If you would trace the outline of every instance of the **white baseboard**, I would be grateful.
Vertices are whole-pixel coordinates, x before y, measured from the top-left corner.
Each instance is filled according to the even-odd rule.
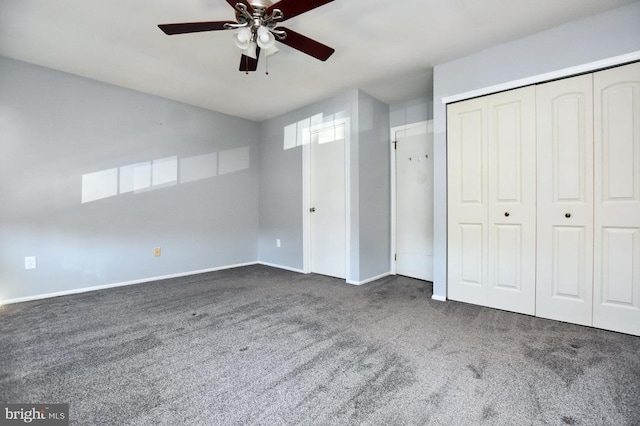
[[[51,293],[42,294],[18,298],[4,300],[0,300],[0,306],[5,305],[37,300],[82,293],[106,289],[138,284],[155,281],[192,275],[229,269],[258,264],[258,262],[249,262],[238,264],[192,271],[148,278],[117,283],[108,284],[97,286],[74,289]]]
[[[305,273],[302,269],[298,269],[272,263],[259,261],[255,263],[258,264],[275,268],[290,271],[299,273],[303,274]]]
[[[45,299],[88,292],[106,289],[138,284],[167,279],[176,278],[204,273],[230,269],[258,264],[288,271],[304,274],[303,270],[289,267],[281,265],[258,261],[231,265],[227,265],[218,267],[191,271],[167,275],[151,277],[123,282],[107,284],[98,286],[88,287],[73,289],[57,292],[41,294],[30,296],[4,300],[0,300],[0,306],[18,303]],[[362,281],[347,280],[346,283],[353,285],[363,285],[386,277],[392,275],[390,271]],[[432,299],[445,301],[446,299],[434,295]]]
[[[438,301],[446,302],[447,299],[444,296],[432,295],[432,299]]]
[[[356,285],[362,285],[381,279],[386,277],[392,275],[391,272],[387,272],[377,276],[362,281],[358,281],[348,280],[346,282],[347,284]]]

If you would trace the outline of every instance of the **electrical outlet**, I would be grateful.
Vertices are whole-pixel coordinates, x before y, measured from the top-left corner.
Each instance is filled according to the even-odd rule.
[[[36,257],[34,256],[28,256],[30,257],[25,257],[25,269],[28,270],[32,269],[36,269],[37,267]]]
[[[281,241],[280,239],[276,239],[276,247],[280,248],[281,246]]]
[[[161,256],[161,248],[159,247],[155,247],[154,250],[154,256],[157,257]]]

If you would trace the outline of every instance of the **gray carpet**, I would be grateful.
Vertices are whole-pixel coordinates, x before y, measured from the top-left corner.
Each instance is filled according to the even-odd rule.
[[[431,284],[402,277],[391,277],[356,288],[342,281],[315,275],[302,275],[261,266],[244,268],[0,307],[0,403],[70,403],[71,425],[138,425],[327,424],[566,425],[640,425],[640,338],[454,302],[431,301]]]

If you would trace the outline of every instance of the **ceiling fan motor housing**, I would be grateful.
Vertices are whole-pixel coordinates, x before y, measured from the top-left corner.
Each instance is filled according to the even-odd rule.
[[[268,0],[255,0],[247,2],[253,10],[247,10],[246,4],[242,2],[238,2],[235,6],[236,12],[236,19],[239,24],[247,24],[257,30],[259,27],[263,26],[271,29],[275,28],[277,24],[283,17],[282,12],[278,9],[274,9],[271,14],[268,14],[267,10],[273,3]]]
[[[253,0],[248,2],[255,8],[261,8],[265,9],[272,5],[274,3],[268,0]]]

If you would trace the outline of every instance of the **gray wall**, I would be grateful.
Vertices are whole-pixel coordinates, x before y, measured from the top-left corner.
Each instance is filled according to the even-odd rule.
[[[0,57],[0,300],[20,298],[256,261],[258,228],[258,124],[137,92]],[[24,256],[37,256],[37,270],[24,270]],[[162,255],[154,258],[152,249],[161,246]],[[135,181],[129,173],[136,172]]]
[[[390,204],[390,147],[389,106],[377,100],[363,92],[359,92],[358,113],[358,142],[359,162],[358,171],[359,203],[358,220],[359,234],[359,269],[357,278],[351,277],[356,281],[364,281],[390,272],[391,217]]]
[[[284,149],[284,127],[299,120],[292,116],[289,124],[286,115],[269,120],[263,121],[260,125],[260,136],[259,159],[260,163],[259,192],[259,226],[258,257],[262,262],[268,263],[302,271],[303,267],[302,208],[303,199],[302,148]],[[276,248],[276,239],[281,239],[281,248]]]
[[[631,4],[599,15],[576,21],[524,38],[494,47],[454,61],[436,66],[434,70],[434,153],[435,158],[434,175],[435,186],[434,195],[434,243],[434,296],[446,297],[446,148],[446,108],[441,99],[449,96],[576,66],[640,50],[640,2]]]
[[[390,113],[390,127],[392,128],[430,120],[433,120],[433,97],[424,97],[389,105]]]
[[[283,149],[284,126],[320,114],[325,117],[350,118],[351,198],[351,269],[348,274],[353,281],[365,280],[389,272],[390,221],[389,200],[389,107],[358,90],[291,112],[259,124],[6,58],[0,57],[0,296],[0,300],[10,300],[254,262],[258,260],[293,269],[303,269],[302,212],[302,148]],[[37,256],[37,270],[24,270],[24,256]],[[153,247],[162,247],[162,256],[153,257]],[[275,248],[276,237],[282,240],[282,248]]]
[[[296,270],[303,270],[303,203],[302,146],[285,149],[285,127],[320,114],[325,118],[350,118],[350,204],[351,208],[350,225],[350,269],[346,275],[352,281],[362,281],[389,271],[390,213],[389,209],[390,195],[388,137],[389,129],[389,107],[360,91],[354,90],[347,93],[288,113],[260,123],[260,216],[259,261]],[[281,239],[281,248],[276,248],[275,239]]]

